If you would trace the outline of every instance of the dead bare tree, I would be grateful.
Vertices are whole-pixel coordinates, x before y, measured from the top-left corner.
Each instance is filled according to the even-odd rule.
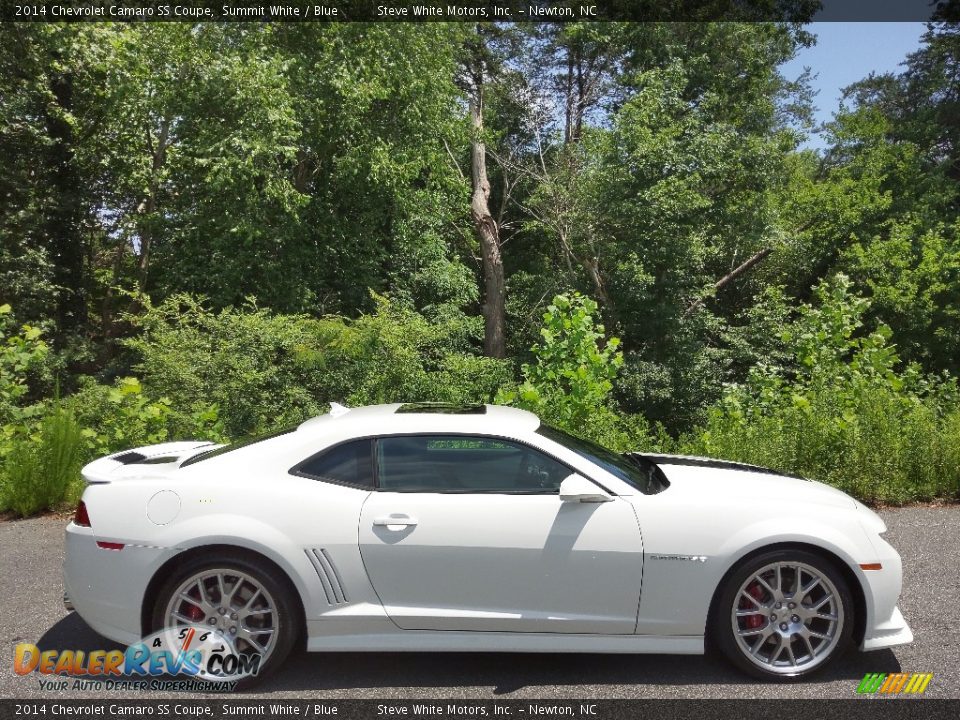
[[[484,137],[484,95],[488,72],[488,55],[485,40],[478,26],[476,34],[476,43],[468,60],[467,75],[469,80],[468,95],[469,114],[471,126],[471,180],[472,184],[471,211],[474,227],[480,244],[484,279],[484,294],[483,311],[485,331],[484,336],[484,352],[488,357],[501,358],[506,357],[505,328],[506,324],[505,301],[506,288],[501,250],[500,228],[490,209],[491,187],[487,172],[487,153]]]

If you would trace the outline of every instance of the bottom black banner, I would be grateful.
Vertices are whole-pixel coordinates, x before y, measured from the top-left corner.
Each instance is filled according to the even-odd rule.
[[[530,718],[559,717],[602,720],[625,718],[695,718],[699,720],[782,720],[783,716],[802,717],[806,720],[842,718],[846,720],[897,718],[924,720],[954,719],[960,716],[960,700],[897,698],[883,699],[876,697],[847,700],[567,700],[390,700],[223,699],[213,700],[0,700],[0,718],[105,718],[154,717],[219,719],[240,717],[305,718],[324,720],[383,718],[509,718],[513,720]]]

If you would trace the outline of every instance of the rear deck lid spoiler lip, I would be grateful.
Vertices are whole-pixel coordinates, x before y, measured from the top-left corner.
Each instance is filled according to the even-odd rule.
[[[137,467],[143,467],[145,475],[148,470],[155,475],[159,468],[171,470],[179,466],[187,458],[216,446],[212,441],[186,441],[164,443],[125,450],[94,460],[82,468],[81,475],[85,482],[90,484],[105,483],[124,478],[135,477]],[[156,460],[168,457],[170,462],[160,463]],[[120,473],[124,468],[128,468],[128,472]]]

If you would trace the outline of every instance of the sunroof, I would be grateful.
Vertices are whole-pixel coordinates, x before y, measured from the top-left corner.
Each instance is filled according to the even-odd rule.
[[[419,413],[442,414],[458,414],[477,415],[486,413],[486,406],[483,404],[459,404],[439,402],[419,402],[417,403],[406,403],[397,408],[396,413]]]

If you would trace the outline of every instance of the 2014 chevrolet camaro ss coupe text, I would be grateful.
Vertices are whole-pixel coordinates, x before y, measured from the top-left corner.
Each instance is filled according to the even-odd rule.
[[[545,425],[533,414],[512,408],[418,403],[349,409],[333,404],[331,412],[265,438],[223,447],[203,442],[173,442],[133,450],[96,460],[82,470],[88,486],[66,534],[65,597],[87,623],[107,638],[129,644],[158,629],[187,625],[207,625],[234,640],[238,653],[260,654],[261,676],[280,665],[297,642],[314,651],[458,651],[702,653],[709,638],[741,669],[762,677],[798,677],[820,668],[854,644],[864,651],[908,643],[913,636],[896,604],[901,588],[901,558],[882,536],[886,528],[879,516],[848,496],[823,484],[751,466],[699,458],[618,454]]]

